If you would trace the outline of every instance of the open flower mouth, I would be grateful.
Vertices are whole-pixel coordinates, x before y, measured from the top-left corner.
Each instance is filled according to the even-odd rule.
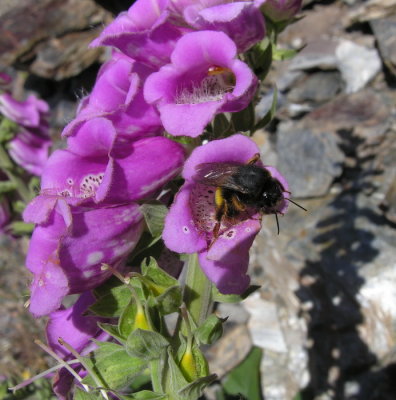
[[[214,101],[218,101],[222,100],[225,94],[233,91],[235,86],[235,76],[230,69],[216,66],[211,66],[208,70],[205,76],[198,84],[194,82],[187,86],[183,86],[176,91],[175,102],[177,104],[196,104]]]

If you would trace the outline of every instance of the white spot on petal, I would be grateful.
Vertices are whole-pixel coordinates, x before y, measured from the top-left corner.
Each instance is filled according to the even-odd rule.
[[[90,253],[87,257],[87,261],[88,265],[94,265],[98,263],[103,259],[104,255],[102,251],[97,251]]]
[[[183,233],[188,234],[190,233],[190,229],[186,226],[184,226],[182,227]]]

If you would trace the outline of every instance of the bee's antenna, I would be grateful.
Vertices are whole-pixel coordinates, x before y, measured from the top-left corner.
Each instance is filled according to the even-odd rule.
[[[276,212],[275,214],[277,226],[277,230],[278,236],[280,234],[280,230],[279,226],[278,215]]]
[[[283,198],[286,200],[287,200],[297,206],[305,211],[307,211],[307,209],[306,209],[294,201],[289,198],[285,197]]]

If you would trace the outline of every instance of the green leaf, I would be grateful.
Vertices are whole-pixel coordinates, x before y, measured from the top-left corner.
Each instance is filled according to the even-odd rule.
[[[295,397],[294,396],[293,400],[303,400],[302,397],[301,393],[297,393]]]
[[[104,331],[106,332],[114,338],[121,343],[123,343],[125,342],[125,338],[120,335],[119,330],[117,325],[114,325],[106,323],[98,323],[99,327]]]
[[[12,191],[16,189],[17,188],[17,184],[15,182],[9,181],[1,181],[0,184],[0,194],[7,193]]]
[[[255,291],[260,288],[260,286],[252,285],[241,295],[225,295],[220,293],[215,286],[213,286],[212,291],[212,297],[213,301],[219,302],[222,303],[235,303],[240,302],[246,298]]]
[[[240,394],[249,400],[262,400],[260,377],[260,364],[262,356],[262,350],[256,347],[254,347],[250,352],[244,361],[243,361],[228,374],[223,381],[223,387],[226,393],[230,395],[236,395]]]
[[[135,300],[132,298],[128,305],[126,306],[121,315],[118,322],[118,331],[122,338],[127,339],[129,335],[132,331],[134,328],[136,314],[137,310],[137,306]]]
[[[223,324],[226,319],[220,318],[213,314],[211,314],[198,329],[194,332],[194,336],[203,344],[211,344],[215,342],[222,336],[223,332]]]
[[[86,362],[91,365],[92,369],[96,372],[102,383],[103,387],[114,389],[124,388],[134,377],[142,372],[147,367],[147,363],[143,360],[130,356],[126,351],[124,347],[114,343],[104,342],[95,342],[98,344],[99,348],[88,355],[85,359]],[[97,385],[89,374],[83,381],[83,383],[93,386]]]
[[[254,130],[255,131],[264,127],[270,122],[271,122],[275,115],[276,111],[278,93],[276,85],[274,88],[272,103],[270,108],[268,111],[260,121],[255,125]]]
[[[139,208],[143,214],[148,228],[152,236],[155,237],[160,236],[162,233],[165,218],[169,209],[165,205],[158,201],[153,201],[144,204]]]
[[[139,329],[136,329],[129,335],[126,344],[126,350],[131,356],[136,357],[143,360],[149,361],[154,360],[159,358],[162,352],[169,344],[168,340],[163,336],[157,332]]]
[[[138,392],[128,395],[116,395],[122,400],[165,400],[169,397],[165,394],[156,393],[148,390],[144,390],[139,392]]]
[[[102,398],[98,393],[92,392],[87,392],[84,390],[76,386],[73,398],[73,400],[98,400]]]
[[[131,291],[128,287],[120,282],[120,286],[112,286],[108,283],[94,290],[94,295],[98,298],[97,302],[88,309],[95,314],[99,316],[108,317],[119,317],[122,313],[130,301],[132,296]],[[111,282],[114,284],[114,281]]]
[[[189,384],[177,392],[181,399],[186,400],[194,400],[199,398],[202,394],[204,389],[217,378],[216,373],[208,376],[202,377]]]
[[[161,315],[166,315],[177,311],[180,307],[182,303],[183,299],[182,290],[180,286],[173,286],[168,288],[165,292],[156,298],[156,304],[158,308]]]

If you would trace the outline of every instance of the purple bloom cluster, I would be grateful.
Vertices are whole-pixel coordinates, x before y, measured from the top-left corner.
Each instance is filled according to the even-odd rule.
[[[241,111],[249,105],[257,89],[258,80],[247,64],[239,59],[238,54],[247,50],[265,36],[265,21],[262,12],[263,0],[245,1],[213,0],[137,0],[128,11],[119,15],[91,45],[112,47],[111,59],[102,66],[91,94],[81,100],[75,119],[66,126],[62,134],[67,141],[66,148],[57,150],[46,160],[49,142],[42,117],[47,110],[46,105],[33,97],[22,103],[17,103],[6,95],[0,96],[0,111],[26,128],[11,143],[11,156],[31,172],[41,176],[41,192],[25,209],[24,220],[36,224],[30,243],[26,264],[34,276],[31,288],[30,310],[36,316],[51,315],[47,331],[49,345],[63,358],[69,359],[71,355],[56,343],[60,335],[78,351],[84,353],[91,349],[87,339],[102,335],[95,318],[82,315],[94,300],[90,292],[109,278],[112,269],[122,270],[129,255],[139,240],[144,229],[144,221],[139,202],[157,197],[165,184],[178,175],[185,161],[186,153],[183,146],[165,135],[198,137],[218,113]],[[204,272],[222,293],[242,293],[247,287],[250,279],[247,275],[248,251],[262,224],[258,216],[249,217],[237,224],[221,228],[219,237],[214,238],[213,229],[215,222],[214,188],[198,184],[194,179],[197,165],[204,163],[245,163],[258,152],[257,146],[249,139],[240,134],[226,139],[214,141],[196,149],[186,163],[182,175],[185,180],[167,217],[163,238],[168,249],[181,253],[197,253]],[[68,392],[72,379],[63,368],[57,378],[56,389],[60,399]],[[63,310],[62,300],[69,294],[82,294],[73,307]],[[287,182],[274,168],[265,167],[284,186],[286,198]],[[26,149],[27,145],[37,147],[33,159]],[[285,200],[277,210],[281,214],[287,208]],[[111,269],[102,268],[103,264],[111,265]]]
[[[163,136],[165,131],[173,135],[199,136],[217,113],[241,111],[250,103],[257,87],[257,78],[247,65],[238,59],[238,53],[245,51],[265,36],[265,22],[261,10],[262,0],[233,2],[224,0],[195,1],[187,0],[137,0],[127,12],[122,13],[101,33],[91,46],[107,45],[113,47],[111,59],[102,66],[91,94],[82,99],[75,119],[65,127],[63,135],[67,140],[67,148],[55,151],[46,163],[47,138],[36,134],[44,127],[41,116],[47,109],[45,104],[31,96],[26,103],[18,104],[5,94],[0,99],[0,110],[30,129],[36,129],[34,137],[28,128],[14,139],[11,150],[14,158],[22,163],[22,146],[33,141],[40,151],[36,151],[29,170],[42,175],[41,192],[29,205],[24,213],[25,221],[36,223],[27,258],[27,266],[34,275],[30,309],[37,317],[58,310],[65,295],[84,292],[96,287],[109,277],[110,272],[101,270],[102,263],[107,263],[116,268],[121,268],[127,256],[137,243],[143,228],[143,217],[136,202],[155,196],[165,183],[177,175],[184,161],[185,153],[181,145]],[[207,271],[217,268],[213,263],[206,265],[208,259],[220,261],[210,255],[218,248],[214,245],[205,257],[202,252],[205,246],[200,238],[193,251],[200,251],[203,268]],[[236,144],[238,153],[245,154],[243,147],[249,143]],[[246,253],[240,274],[245,277]],[[253,222],[249,232],[257,232],[258,224]],[[251,240],[247,238],[245,248],[249,247]],[[217,283],[226,278],[212,278]],[[239,285],[246,287],[246,277]],[[237,256],[232,263],[240,265]],[[206,153],[210,146],[205,146],[202,151]]]
[[[44,101],[39,99],[34,95],[30,95],[26,100],[21,102],[16,100],[8,93],[4,93],[0,95],[0,114],[19,125],[19,129],[15,136],[9,143],[9,153],[13,161],[29,172],[34,175],[40,176],[46,163],[51,142],[49,135],[49,128],[47,119],[48,113],[48,104]]]

